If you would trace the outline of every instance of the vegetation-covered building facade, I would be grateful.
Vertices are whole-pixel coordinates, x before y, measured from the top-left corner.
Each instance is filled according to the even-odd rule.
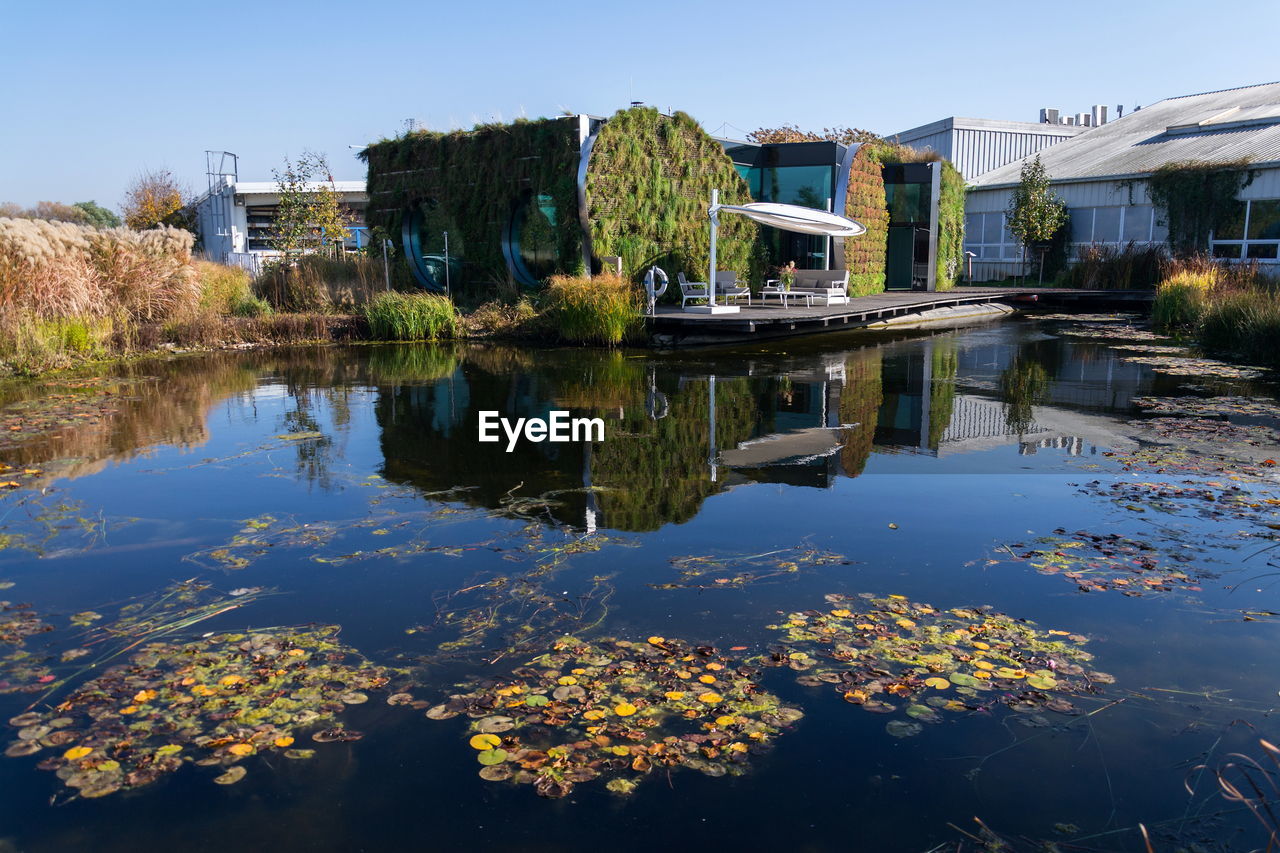
[[[718,237],[718,265],[758,284],[790,260],[800,269],[849,269],[852,295],[891,289],[945,290],[959,277],[962,204],[947,206],[948,175],[945,162],[889,163],[877,146],[845,145],[833,142],[755,143],[713,139],[686,113],[665,114],[638,106],[607,118],[579,115],[479,127],[451,133],[417,131],[370,145],[363,154],[369,167],[367,223],[398,246],[398,276],[433,290],[482,288],[495,282],[534,287],[553,274],[599,273],[603,258],[620,258],[623,275],[636,280],[651,265],[705,281],[709,257],[708,203],[714,188],[725,205],[771,200],[840,212],[867,225],[867,234],[845,240],[780,233],[738,216],[722,216]]]

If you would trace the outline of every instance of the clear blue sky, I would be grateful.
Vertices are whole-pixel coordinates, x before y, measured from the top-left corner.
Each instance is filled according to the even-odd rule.
[[[788,122],[812,129],[846,124],[888,134],[951,115],[1035,121],[1041,105],[1082,112],[1094,103],[1144,105],[1165,97],[1280,79],[1275,46],[1280,7],[1274,0],[1051,2],[756,2],[670,2],[459,0],[415,2],[100,2],[4,2],[0,4],[0,35],[7,71],[0,115],[0,201],[88,200],[116,209],[130,178],[144,168],[168,168],[197,191],[204,188],[204,149],[225,149],[239,154],[242,180],[269,180],[282,159],[309,149],[327,153],[338,179],[364,177],[350,146],[398,133],[410,117],[435,130],[569,111],[608,115],[632,99],[689,112],[709,129],[730,134]]]

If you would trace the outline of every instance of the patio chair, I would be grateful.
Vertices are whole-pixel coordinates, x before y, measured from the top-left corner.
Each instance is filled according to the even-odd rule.
[[[750,289],[747,285],[738,283],[736,273],[732,271],[721,270],[716,272],[716,287],[717,296],[723,298],[727,302],[745,297],[750,308],[752,295]]]
[[[681,291],[682,301],[681,305],[683,309],[688,302],[694,300],[708,299],[707,286],[705,282],[689,282],[686,278],[683,272],[678,272],[678,283]]]

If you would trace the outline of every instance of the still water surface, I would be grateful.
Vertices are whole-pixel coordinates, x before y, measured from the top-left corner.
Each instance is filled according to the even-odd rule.
[[[1162,513],[1101,494],[1108,483],[1143,480],[1106,453],[1136,448],[1135,395],[1186,395],[1188,379],[1159,375],[1095,341],[1056,335],[1054,323],[1022,320],[935,333],[836,336],[740,349],[667,354],[412,347],[323,348],[204,356],[134,366],[99,406],[46,437],[21,435],[0,452],[12,471],[34,471],[0,498],[0,578],[54,630],[0,649],[51,658],[52,696],[7,669],[0,719],[50,708],[136,648],[86,671],[57,658],[134,601],[151,602],[178,581],[207,582],[206,600],[249,601],[164,637],[169,643],[215,633],[316,624],[341,626],[340,641],[372,662],[410,672],[339,716],[361,741],[314,744],[305,725],[295,734],[316,756],[292,761],[271,750],[244,759],[245,779],[226,787],[210,783],[224,768],[187,763],[150,783],[85,800],[36,764],[67,746],[0,760],[0,834],[20,850],[252,849],[309,850],[951,849],[976,816],[1004,836],[1074,840],[1086,849],[1143,850],[1134,825],[1143,821],[1170,850],[1173,835],[1204,840],[1208,849],[1248,849],[1265,837],[1258,822],[1218,796],[1205,773],[1189,798],[1183,780],[1195,765],[1238,750],[1261,758],[1256,737],[1280,738],[1268,713],[1277,704],[1276,622],[1241,615],[1279,610],[1266,520],[1206,517],[1197,506]],[[982,607],[1087,638],[1092,668],[1116,679],[1072,700],[1083,714],[1021,713],[985,702],[900,739],[885,732],[895,715],[868,713],[827,684],[803,686],[788,667],[760,669],[761,686],[804,712],[735,775],[651,771],[628,797],[584,781],[559,800],[538,797],[530,786],[480,779],[466,716],[429,721],[423,711],[478,678],[502,678],[561,637],[676,638],[744,659],[770,653],[785,613],[832,608],[825,596],[865,593],[947,608]],[[1086,592],[1059,574],[1040,574],[1022,554],[1056,529],[1128,536],[1190,573],[1193,580],[1126,596],[1120,588]],[[592,445],[521,443],[514,452],[475,441],[478,410],[542,417],[555,408],[606,419],[606,441]],[[1266,385],[1219,384],[1190,390],[1271,396]],[[387,705],[389,690],[408,690],[418,705]],[[88,610],[103,618],[77,627],[69,619]]]

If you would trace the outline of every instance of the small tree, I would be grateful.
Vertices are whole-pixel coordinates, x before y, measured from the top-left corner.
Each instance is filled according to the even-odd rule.
[[[122,209],[126,226],[136,229],[146,229],[167,225],[189,229],[192,223],[188,214],[188,194],[169,170],[151,170],[140,173],[128,188]]]
[[[308,251],[331,249],[336,254],[341,252],[349,219],[343,210],[327,160],[323,154],[305,152],[294,162],[285,160],[283,169],[274,171],[278,193],[280,197],[272,227],[272,244],[281,253],[283,262],[290,265]]]
[[[82,211],[87,224],[100,228],[109,228],[121,226],[121,219],[116,213],[97,204],[95,200],[76,202],[72,207]]]
[[[1009,231],[1027,249],[1048,243],[1067,220],[1067,208],[1065,202],[1052,192],[1049,177],[1038,155],[1034,159],[1024,162],[1021,170],[1020,181],[1014,192],[1006,213]],[[1043,252],[1041,258],[1041,275],[1043,278]]]

